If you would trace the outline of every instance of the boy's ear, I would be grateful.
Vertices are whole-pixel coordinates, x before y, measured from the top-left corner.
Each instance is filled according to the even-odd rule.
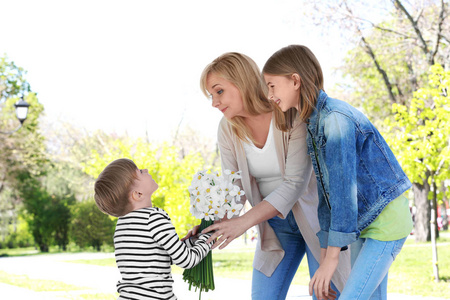
[[[142,198],[142,193],[139,192],[135,190],[134,189],[131,193],[131,195],[130,200],[135,201],[140,201]]]
[[[295,73],[294,72],[291,76],[291,77],[294,82],[294,87],[295,89],[299,89],[301,85],[301,78],[299,74]]]

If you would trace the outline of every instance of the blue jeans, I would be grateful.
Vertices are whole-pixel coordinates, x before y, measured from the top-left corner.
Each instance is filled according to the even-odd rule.
[[[311,278],[320,265],[315,259],[305,242],[296,223],[292,210],[284,220],[278,217],[271,218],[268,222],[275,232],[285,252],[285,256],[277,267],[271,277],[268,277],[258,270],[253,269],[252,288],[252,300],[278,300],[285,299],[292,281],[303,257],[306,252],[307,256],[310,276]],[[332,288],[337,291],[336,287],[332,283]],[[317,299],[314,295],[313,299]]]
[[[362,299],[369,299],[373,300],[378,299],[384,300],[387,299],[387,292],[388,272],[391,265],[400,251],[406,239],[406,238],[393,241],[381,241],[368,238],[360,238],[351,245],[351,254],[352,270],[341,295],[340,300],[353,299],[351,300]]]

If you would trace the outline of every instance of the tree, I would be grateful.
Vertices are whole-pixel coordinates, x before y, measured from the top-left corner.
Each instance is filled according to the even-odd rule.
[[[93,199],[89,199],[77,202],[72,208],[72,222],[70,227],[71,229],[71,237],[76,244],[82,248],[85,248],[91,246],[98,251],[100,251],[103,244],[109,245],[113,246],[113,236],[115,228],[116,219],[103,214],[97,207]]]
[[[427,87],[419,89],[414,95],[409,107],[395,103],[393,107],[396,122],[387,120],[390,130],[390,136],[389,141],[408,175],[414,185],[415,193],[421,192],[426,194],[416,199],[416,205],[420,205],[417,201],[425,201],[421,206],[431,207],[430,209],[417,211],[415,219],[419,226],[431,219],[430,225],[415,231],[417,241],[431,240],[434,246],[433,257],[435,269],[435,279],[439,280],[437,265],[437,251],[435,245],[436,236],[438,232],[436,224],[438,200],[442,201],[444,197],[443,193],[439,189],[445,180],[450,177],[450,142],[448,131],[450,124],[450,71],[445,72],[441,65],[435,65],[430,68],[429,83]],[[429,211],[432,216],[427,216]]]
[[[147,168],[152,176],[158,184],[159,188],[152,197],[152,201],[154,206],[165,209],[170,216],[175,227],[179,233],[185,232],[199,222],[189,213],[190,202],[187,188],[190,184],[193,175],[198,171],[203,169],[205,163],[199,153],[186,153],[181,157],[179,148],[165,144],[157,145],[152,145],[141,139],[131,139],[123,137],[115,140],[110,144],[104,143],[102,149],[93,151],[88,161],[82,164],[86,173],[96,179],[105,166],[114,160],[120,158],[129,158],[133,160],[139,168]]]
[[[53,226],[54,225],[53,218],[53,207],[51,202],[49,201],[50,197],[46,191],[41,187],[41,183],[33,176],[27,172],[22,172],[19,176],[20,183],[21,182],[19,192],[20,196],[23,200],[23,215],[28,224],[36,244],[37,244],[41,252],[48,252],[52,242]]]
[[[450,28],[448,3],[442,0],[416,1],[406,1],[396,0],[376,2],[341,0],[332,0],[328,1],[313,2],[314,16],[318,24],[327,31],[333,26],[338,25],[340,34],[345,35],[344,39],[346,44],[354,45],[346,57],[345,63],[340,69],[350,82],[348,87],[352,90],[352,96],[349,100],[355,105],[362,108],[374,121],[382,120],[391,113],[390,106],[395,103],[407,105],[414,91],[426,81],[426,73],[429,67],[438,62],[445,67],[449,64],[450,48]]]
[[[53,238],[55,243],[64,251],[66,250],[69,242],[69,227],[72,219],[71,206],[76,203],[74,187],[71,184],[72,178],[75,178],[80,175],[70,166],[62,162],[53,161],[49,165],[45,173],[41,180],[43,188],[49,196],[49,202],[53,203],[52,207],[53,215],[51,223],[53,224]]]
[[[0,133],[0,216],[2,220],[1,225],[2,240],[4,241],[7,234],[16,234],[17,224],[17,215],[21,202],[17,188],[19,183],[18,178],[20,173],[25,170],[31,174],[38,175],[41,171],[41,165],[47,163],[44,139],[39,130],[39,117],[43,110],[43,106],[39,103],[35,93],[32,92],[29,84],[25,78],[26,72],[5,56],[0,58],[0,131],[7,131],[18,126],[18,122],[15,116],[14,103],[18,101],[20,96],[25,95],[25,99],[30,105],[28,117],[20,130],[12,134],[7,135]],[[13,224],[12,228],[14,232],[10,232],[7,224]]]
[[[414,92],[421,86],[426,86],[428,69],[435,63],[439,63],[445,68],[449,68],[450,56],[450,37],[449,4],[442,0],[414,1],[406,1],[396,0],[376,2],[365,2],[345,0],[337,1],[317,1],[312,5],[317,13],[315,19],[321,21],[321,26],[328,29],[327,25],[331,26],[338,25],[341,34],[346,34],[345,40],[355,47],[348,52],[344,65],[341,70],[348,81],[344,86],[346,94],[351,96],[345,100],[362,109],[381,131],[389,133],[383,122],[387,117],[393,117],[391,108],[394,104],[409,107]],[[415,205],[418,212],[425,217],[416,219],[416,237],[430,236],[422,231],[429,226],[431,213],[427,198],[430,189],[427,177],[434,175],[430,173],[422,173],[423,184],[413,179],[413,189]],[[403,162],[402,168],[409,168]]]

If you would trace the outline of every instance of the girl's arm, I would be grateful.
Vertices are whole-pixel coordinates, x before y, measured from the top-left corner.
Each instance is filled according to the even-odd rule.
[[[357,186],[356,126],[347,116],[334,112],[327,115],[324,119],[324,135],[326,139],[325,150],[325,161],[326,167],[324,177],[328,177],[329,193],[329,200],[331,207],[331,211],[329,210],[329,228],[323,228],[325,231],[321,243],[321,247],[343,247],[349,245],[357,239],[357,227],[358,213]]]
[[[335,298],[335,294],[330,287],[331,279],[338,265],[339,261],[339,256],[341,249],[340,247],[331,247],[331,246],[326,249],[322,248],[320,266],[315,273],[309,284],[309,291],[310,295],[313,295],[313,291],[318,299],[322,299]]]
[[[182,268],[188,269],[193,267],[196,265],[207,255],[211,248],[211,243],[206,242],[209,236],[208,234],[201,234],[196,242],[190,247],[187,246],[185,242],[181,242],[169,217],[162,209],[158,212],[153,212],[150,216],[149,220],[150,234],[153,239],[166,250],[174,264]]]

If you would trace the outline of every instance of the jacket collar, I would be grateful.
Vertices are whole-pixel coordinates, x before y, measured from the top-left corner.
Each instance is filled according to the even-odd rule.
[[[308,126],[309,130],[311,130],[313,134],[316,134],[318,124],[320,117],[320,113],[325,105],[326,104],[326,100],[328,96],[323,90],[319,90],[318,98],[317,99],[316,106],[309,118],[308,121]]]

